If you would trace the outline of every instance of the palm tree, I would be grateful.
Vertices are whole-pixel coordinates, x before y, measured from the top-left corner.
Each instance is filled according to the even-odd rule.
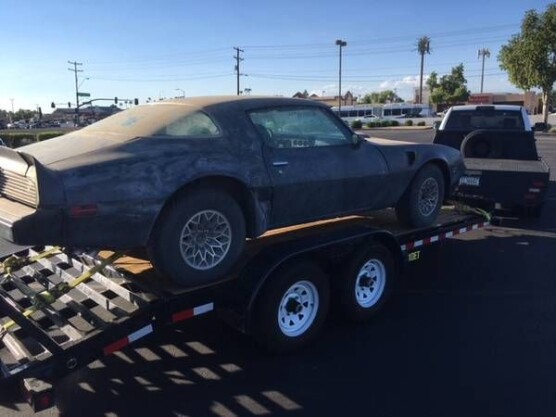
[[[421,57],[420,76],[419,92],[418,103],[422,105],[423,78],[424,60],[425,54],[430,54],[431,49],[430,46],[430,39],[428,36],[424,36],[418,39],[417,46],[417,50]]]

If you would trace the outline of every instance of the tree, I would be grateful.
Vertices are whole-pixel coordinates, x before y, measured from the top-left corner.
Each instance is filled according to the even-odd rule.
[[[363,97],[362,102],[366,104],[380,103],[393,102],[402,102],[403,100],[397,95],[395,91],[390,90],[386,90],[381,92],[372,92],[367,94]]]
[[[19,110],[14,113],[16,114],[13,114],[13,120],[24,120],[28,121],[34,117],[38,114],[36,111],[24,109],[19,109]]]
[[[435,88],[439,87],[438,76],[438,75],[434,70],[429,76],[429,77],[426,82],[427,86],[428,86],[430,91],[432,92]]]
[[[419,92],[418,103],[422,104],[423,77],[424,63],[424,58],[425,54],[430,54],[431,49],[430,46],[430,39],[428,36],[424,36],[417,40],[417,50],[421,57],[420,70],[420,77]]]
[[[431,101],[436,104],[445,103],[451,105],[458,103],[467,101],[471,92],[467,88],[467,81],[464,76],[464,67],[462,63],[457,66],[452,68],[451,73],[447,75],[443,75],[438,81],[438,76],[434,71],[427,82],[431,91]]]
[[[501,69],[507,71],[511,82],[518,87],[525,90],[529,90],[533,88],[538,88],[542,90],[543,112],[543,119],[546,124],[548,120],[548,113],[550,102],[550,93],[556,80],[556,3],[551,3],[547,8],[544,14],[540,14],[533,10],[527,11],[521,25],[521,32],[511,38],[507,44],[502,46],[498,59]]]

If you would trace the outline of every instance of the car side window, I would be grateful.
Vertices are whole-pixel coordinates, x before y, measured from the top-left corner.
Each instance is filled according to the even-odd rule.
[[[276,148],[291,148],[345,145],[350,143],[350,136],[340,127],[338,122],[332,116],[322,109],[314,107],[279,107],[249,112],[249,116],[263,139],[270,146]]]
[[[211,137],[220,135],[220,131],[218,127],[207,114],[200,112],[194,112],[174,121],[163,128],[154,135],[156,136],[193,137]]]

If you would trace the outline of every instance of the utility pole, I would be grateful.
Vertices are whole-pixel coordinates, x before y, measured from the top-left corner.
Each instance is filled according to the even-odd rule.
[[[240,75],[244,75],[240,73],[240,62],[244,60],[244,59],[240,57],[240,53],[244,52],[245,51],[237,47],[235,47],[233,48],[236,52],[235,58],[236,62],[235,68],[237,81],[237,94],[239,97],[240,93]]]
[[[482,55],[482,63],[481,82],[480,93],[483,93],[484,70],[485,61],[485,57],[489,58],[490,56],[490,50],[486,48],[483,48],[478,50],[478,57],[479,59]]]
[[[10,98],[11,104],[11,109],[12,111],[9,118],[10,119],[10,123],[14,122],[13,121],[13,118],[15,114],[14,111],[14,98]]]
[[[79,122],[79,97],[78,74],[79,72],[83,72],[83,70],[78,70],[77,67],[83,65],[82,63],[68,61],[68,64],[73,65],[74,68],[68,68],[69,71],[73,71],[75,75],[75,80],[76,102],[76,123],[78,126]]]

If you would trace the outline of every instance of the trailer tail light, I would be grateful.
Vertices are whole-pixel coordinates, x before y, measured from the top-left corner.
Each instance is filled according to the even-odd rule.
[[[27,378],[23,380],[23,389],[27,400],[35,413],[49,408],[54,406],[54,392],[51,384],[42,380],[34,378]]]
[[[542,181],[534,181],[532,184],[532,186],[536,188],[540,188],[545,187],[546,184]]]
[[[525,193],[524,198],[529,200],[533,200],[537,198],[537,195],[535,194],[526,194]]]
[[[95,216],[98,212],[98,206],[95,204],[91,204],[87,205],[82,205],[72,206],[70,209],[70,217],[80,218],[83,217],[90,217]]]

